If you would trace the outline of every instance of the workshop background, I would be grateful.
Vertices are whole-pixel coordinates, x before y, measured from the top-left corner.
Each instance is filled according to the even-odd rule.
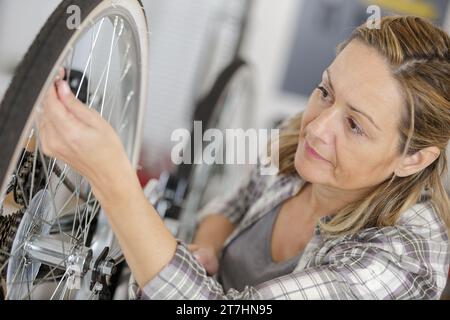
[[[450,0],[370,0],[280,0],[276,1],[260,0],[142,0],[146,12],[151,33],[150,38],[149,100],[145,123],[139,174],[143,184],[152,177],[158,177],[161,172],[172,169],[170,135],[176,128],[191,128],[195,103],[208,92],[220,72],[238,54],[251,65],[252,95],[247,107],[252,116],[242,119],[247,127],[270,128],[284,118],[303,109],[311,92],[320,79],[323,69],[334,59],[334,47],[347,37],[353,28],[366,21],[370,15],[367,11],[368,5],[379,5],[383,10],[383,14],[411,14],[425,17],[442,26],[450,33]],[[0,101],[3,96],[21,59],[47,18],[61,1],[55,0],[38,1],[32,0],[0,0]],[[450,298],[448,291],[444,296]]]

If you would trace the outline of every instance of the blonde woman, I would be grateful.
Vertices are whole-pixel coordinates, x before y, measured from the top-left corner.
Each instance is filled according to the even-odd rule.
[[[86,108],[74,98],[65,82],[59,80],[48,93],[41,125],[44,152],[67,162],[89,179],[96,195],[106,212],[144,297],[156,299],[439,299],[446,283],[449,266],[447,229],[450,225],[450,205],[440,178],[446,170],[446,147],[450,137],[450,38],[445,32],[417,17],[390,17],[383,19],[380,29],[357,28],[347,42],[340,46],[335,60],[323,73],[321,82],[311,95],[305,111],[284,122],[280,139],[280,174],[274,177],[260,176],[256,167],[230,197],[213,202],[203,210],[194,244],[189,248],[171,235],[155,210],[146,200],[137,179],[113,130],[98,114]]]

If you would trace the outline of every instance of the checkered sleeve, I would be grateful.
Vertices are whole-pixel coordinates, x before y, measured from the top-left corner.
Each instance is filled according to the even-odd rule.
[[[232,289],[225,293],[219,282],[207,275],[204,269],[196,260],[183,243],[179,243],[175,255],[169,264],[143,288],[144,298],[153,299],[301,299],[438,299],[445,285],[445,280],[448,269],[448,247],[446,242],[429,243],[425,240],[407,233],[385,247],[389,241],[384,234],[369,234],[369,242],[345,241],[330,248],[322,247],[321,251],[326,252],[324,257],[317,253],[306,268],[266,282],[254,287],[248,286],[241,292]],[[437,250],[443,254],[436,255],[434,250]],[[320,263],[314,264],[318,259]],[[391,245],[398,246],[394,249]],[[438,261],[433,261],[437,257]]]
[[[269,297],[273,299],[330,300],[384,300],[439,299],[445,284],[441,281],[443,274],[439,274],[424,263],[407,257],[399,258],[393,258],[391,254],[373,247],[360,246],[356,245],[352,248],[333,256],[332,261],[268,281],[257,288],[258,293],[263,297]]]

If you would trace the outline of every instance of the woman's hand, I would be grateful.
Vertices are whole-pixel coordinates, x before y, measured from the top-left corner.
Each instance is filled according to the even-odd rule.
[[[187,246],[199,263],[203,265],[208,275],[213,275],[217,273],[219,265],[217,257],[213,248],[211,247],[200,246],[195,244],[191,244]]]
[[[120,183],[121,180],[134,172],[118,136],[110,125],[94,110],[90,109],[85,105],[75,98],[66,81],[58,80],[48,91],[45,97],[39,120],[39,126],[42,151],[49,156],[62,160],[88,179],[94,189],[110,188],[114,186],[114,182]],[[63,70],[58,77],[63,78]]]

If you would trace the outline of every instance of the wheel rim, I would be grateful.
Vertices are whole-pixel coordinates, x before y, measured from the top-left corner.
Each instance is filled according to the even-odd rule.
[[[6,273],[7,299],[49,298],[54,299],[79,298],[84,299],[96,298],[99,292],[98,288],[91,289],[92,263],[105,247],[111,247],[106,260],[113,258],[117,264],[123,257],[106,219],[86,180],[62,162],[45,157],[40,151],[39,131],[36,125],[36,110],[41,106],[42,92],[30,116],[15,153],[20,155],[13,158],[8,174],[2,183],[3,188],[0,194],[0,205],[3,217],[19,209],[25,213],[18,227],[19,232],[14,235],[14,252],[0,252],[8,258],[0,266],[0,272]],[[146,82],[142,72],[147,62],[147,50],[142,33],[125,2],[125,7],[118,5],[110,6],[102,4],[87,17],[76,34],[72,37],[55,66],[52,74],[56,74],[59,67],[63,66],[78,98],[85,92],[85,103],[91,108],[95,109],[108,121],[118,133],[129,157],[135,165],[139,149],[142,116],[145,103],[145,90]],[[19,208],[7,192],[10,177],[17,175],[31,154],[32,161],[28,161],[27,192],[24,192],[24,185],[19,182],[15,188],[22,192],[23,208]],[[49,241],[54,243],[61,242],[61,249],[59,254],[64,256],[55,267],[55,258],[58,254],[57,250],[43,260],[42,256],[36,256],[36,248],[43,249]],[[37,239],[35,233],[38,220],[52,226],[53,234],[48,226],[42,233],[47,239]],[[91,259],[85,263],[78,274],[68,267],[78,266],[69,261],[83,258]],[[36,270],[41,264],[48,265],[50,271],[39,278]],[[43,193],[49,200],[36,205],[36,197]],[[22,263],[8,263],[13,257],[17,260],[17,254],[22,254]],[[53,213],[36,219],[36,214],[38,210]],[[41,169],[40,177],[46,177],[40,186],[37,171],[40,163]],[[41,92],[46,90],[52,82],[53,77],[49,77]],[[80,77],[76,78],[70,74],[78,69]],[[32,272],[25,266],[33,266]],[[25,292],[23,283],[27,282]],[[24,148],[29,153],[21,152]],[[73,279],[79,282],[74,284]]]

